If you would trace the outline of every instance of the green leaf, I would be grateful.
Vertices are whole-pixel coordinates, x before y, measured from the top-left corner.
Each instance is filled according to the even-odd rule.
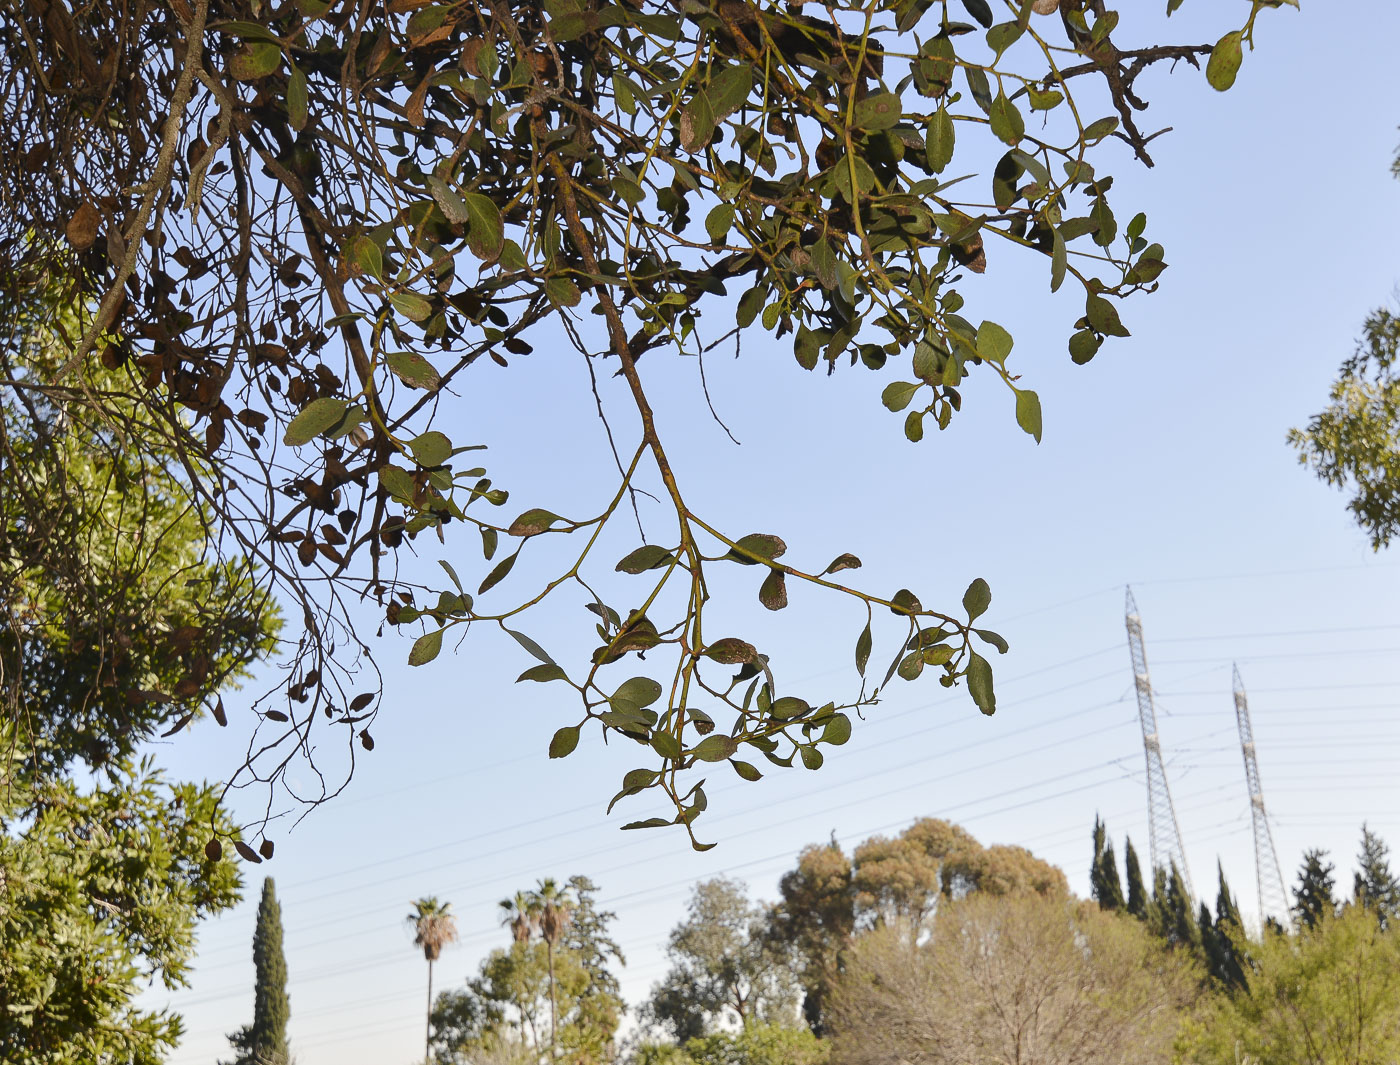
[[[869,658],[871,653],[873,640],[869,621],[858,638],[855,651],[855,663],[859,674],[864,677]]]
[[[343,418],[349,405],[347,400],[324,397],[314,400],[299,412],[288,425],[283,439],[284,445],[299,446],[308,443],[335,425]]]
[[[1117,225],[1116,220],[1106,200],[1100,196],[1095,202],[1090,211],[1089,218],[1096,226],[1093,237],[1094,242],[1102,247],[1109,247],[1117,236]]]
[[[723,243],[732,225],[735,213],[735,206],[730,203],[723,203],[712,209],[707,215],[705,222],[705,228],[712,242],[718,244]]]
[[[784,721],[789,721],[809,714],[812,708],[808,702],[799,698],[790,696],[781,698],[773,702],[769,709],[769,713],[775,720]]]
[[[292,129],[298,132],[304,130],[308,117],[308,94],[306,77],[298,67],[292,65],[287,88],[286,99],[288,122]]]
[[[750,763],[739,760],[731,759],[730,763],[740,777],[746,781],[755,782],[762,778],[762,773]]]
[[[1067,271],[1067,249],[1064,239],[1058,230],[1054,230],[1052,238],[1052,255],[1051,292],[1056,292],[1063,282]]]
[[[422,356],[414,352],[400,351],[393,351],[386,354],[385,361],[392,372],[409,387],[432,391],[437,389],[442,379],[434,367]]]
[[[1040,401],[1037,392],[1028,389],[1024,390],[1017,389],[1016,394],[1016,418],[1019,426],[1040,444],[1042,436],[1042,414]]]
[[[577,725],[558,729],[551,740],[549,747],[549,755],[550,759],[566,757],[576,749],[580,735],[580,729]]]
[[[901,588],[891,597],[890,608],[893,613],[903,616],[910,616],[922,612],[922,603],[913,592],[906,588]]]
[[[898,412],[906,407],[921,386],[921,382],[891,382],[882,392],[881,398],[884,406],[892,412]]]
[[[835,186],[847,203],[856,202],[851,190],[851,179],[852,161],[854,164],[856,185],[859,193],[867,193],[873,189],[875,182],[874,171],[866,160],[858,155],[853,156],[843,156],[835,163],[832,173]]]
[[[515,639],[517,643],[530,654],[542,663],[549,665],[556,665],[553,659],[534,640],[522,633],[506,628],[505,632]]]
[[[832,574],[843,570],[860,568],[862,564],[858,557],[849,553],[844,553],[835,559],[822,571],[823,575]]]
[[[609,700],[615,710],[622,711],[627,707],[639,709],[649,706],[662,696],[663,689],[661,684],[649,677],[640,676],[631,678],[618,687]]]
[[[941,173],[947,166],[953,157],[955,145],[955,131],[952,119],[945,107],[940,107],[929,120],[926,131],[926,156],[929,169],[935,173]]]
[[[519,550],[507,557],[492,570],[481,583],[478,589],[478,595],[483,594],[506,577],[512,569],[519,554]]]
[[[462,591],[462,585],[455,570],[450,563],[445,560],[439,560],[439,564],[445,571],[459,592]]]
[[[274,43],[250,40],[246,42],[230,60],[229,69],[235,79],[245,81],[255,80],[268,75],[277,70],[281,64],[282,54],[280,46]]]
[[[518,677],[516,683],[530,681],[543,683],[558,680],[568,681],[567,675],[561,667],[555,664],[540,664],[527,669]]]
[[[815,771],[821,767],[824,762],[824,756],[821,751],[813,747],[801,747],[801,759],[805,768]]]
[[[349,248],[349,261],[362,273],[368,274],[378,280],[383,280],[383,261],[382,252],[377,243],[367,236],[362,235],[355,238]]]
[[[969,651],[969,662],[966,672],[969,693],[983,714],[990,715],[994,714],[996,708],[992,670],[988,661],[974,651]]]
[[[715,132],[717,120],[714,109],[707,93],[701,90],[693,96],[682,112],[679,122],[681,148],[689,152],[697,152],[705,147]]]
[[[1118,127],[1119,123],[1117,117],[1107,116],[1095,121],[1085,128],[1082,135],[1086,144],[1091,144],[1103,139],[1113,133]]]
[[[277,43],[280,39],[267,26],[256,22],[236,20],[231,20],[212,27],[222,33],[242,38],[250,38]]]
[[[467,205],[462,196],[441,179],[435,176],[429,176],[426,181],[430,192],[447,220],[454,224],[466,224],[470,219],[470,213]]]
[[[988,78],[983,70],[974,66],[966,66],[962,68],[975,102],[984,112],[990,114],[992,100]]]
[[[519,537],[526,537],[533,536],[548,530],[553,523],[562,519],[552,512],[542,508],[532,508],[519,516],[507,529],[507,535]]]
[[[999,653],[1006,654],[1009,649],[1009,645],[1003,636],[991,630],[979,629],[973,629],[977,636],[997,649]]]
[[[621,830],[634,830],[652,828],[666,827],[670,826],[673,822],[661,817],[652,817],[647,819],[630,822],[621,826]]]
[[[738,743],[728,736],[718,735],[710,735],[703,740],[692,750],[695,757],[698,761],[713,762],[723,761],[732,757],[738,748]]]
[[[903,105],[899,95],[888,92],[879,92],[859,101],[853,109],[853,119],[855,127],[863,130],[876,131],[891,128],[898,124],[903,115]]]
[[[675,760],[680,758],[682,754],[682,747],[674,735],[666,731],[657,731],[652,733],[649,743],[653,749],[664,758],[668,760]]]
[[[407,662],[411,666],[418,666],[431,661],[437,657],[441,650],[443,635],[443,629],[436,629],[419,637],[412,646]]]
[[[710,643],[703,652],[705,656],[721,664],[734,665],[754,662],[758,657],[756,649],[753,645],[739,638],[727,637]]]
[[[924,435],[923,424],[925,411],[915,409],[908,414],[905,421],[904,430],[907,439],[914,443],[920,442]]]
[[[452,455],[452,445],[450,439],[444,434],[433,429],[416,437],[408,445],[418,463],[425,468],[440,466]]]
[[[917,652],[906,655],[900,662],[897,668],[898,676],[907,681],[913,681],[921,674],[924,664],[923,654]]]
[[[1233,31],[1223,36],[1213,47],[1206,68],[1207,82],[1215,89],[1224,92],[1233,86],[1242,63],[1243,56],[1241,31]]]
[[[821,737],[821,742],[837,746],[845,744],[849,739],[852,733],[852,724],[849,718],[845,714],[837,713],[827,722]]]
[[[610,182],[612,189],[619,199],[631,206],[635,206],[645,200],[645,193],[641,186],[627,178],[622,176],[616,176]]]
[[[992,597],[990,588],[986,581],[979,577],[971,582],[966,590],[962,599],[962,604],[971,621],[982,615],[989,608]]]
[[[406,503],[411,502],[416,492],[416,485],[412,478],[405,470],[393,465],[385,465],[378,470],[378,479],[385,490],[391,497]]]
[[[1004,91],[1000,91],[989,107],[989,115],[992,132],[1005,143],[1014,146],[1023,139],[1025,130],[1024,120],[1016,106],[1005,96]]]
[[[996,60],[999,61],[1003,53],[1020,38],[1025,29],[1018,20],[995,25],[986,31],[986,40],[988,45],[996,55]]]
[[[421,296],[410,292],[395,292],[390,294],[390,304],[401,314],[415,322],[425,321],[432,313],[431,304]]]
[[[713,75],[710,80],[707,97],[716,121],[724,118],[738,110],[745,104],[752,87],[752,68],[746,64],[728,66]]]
[[[753,565],[760,564],[747,555],[754,555],[761,559],[770,560],[780,557],[786,552],[786,543],[780,538],[771,534],[754,533],[746,535],[735,542],[735,549],[731,549],[724,557],[728,560],[735,561],[745,565]]]
[[[999,364],[1004,364],[1012,349],[1014,341],[1010,334],[998,324],[990,321],[983,321],[979,327],[976,336],[976,346],[978,354],[984,359]]]
[[[637,574],[669,564],[673,557],[672,553],[666,549],[657,545],[643,545],[623,558],[615,567],[616,571],[631,574]]]
[[[1084,329],[1078,331],[1071,336],[1069,343],[1069,350],[1072,360],[1079,365],[1085,364],[1093,358],[1102,343],[1092,330]]]
[[[547,297],[559,307],[570,307],[577,306],[581,301],[581,293],[575,284],[567,278],[562,276],[553,276],[546,281],[545,290]]]
[[[766,608],[773,611],[781,610],[788,605],[788,600],[785,582],[785,575],[782,570],[772,569],[760,587],[759,596],[760,603]]]
[[[487,261],[495,260],[501,252],[504,236],[502,216],[496,203],[488,197],[479,193],[467,193],[463,197],[468,216],[467,245],[475,256]]]
[[[498,262],[501,269],[507,272],[517,272],[526,270],[529,265],[522,250],[517,242],[511,239],[506,239],[503,243]]]
[[[1115,305],[1105,298],[1096,294],[1090,294],[1086,301],[1086,315],[1090,324],[1097,332],[1107,335],[1126,337],[1132,334],[1121,324]]]

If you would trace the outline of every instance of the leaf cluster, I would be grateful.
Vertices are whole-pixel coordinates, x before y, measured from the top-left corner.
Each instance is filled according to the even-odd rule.
[[[1233,81],[1260,10],[1290,0],[1254,0],[1244,25],[1215,44],[1119,44],[1144,22],[1093,0],[831,0],[806,10],[761,0],[512,0],[511,4],[248,0],[97,0],[77,10],[32,7],[0,25],[2,112],[13,141],[0,163],[14,205],[0,221],[0,263],[55,266],[66,305],[81,308],[61,366],[40,376],[64,409],[84,406],[96,419],[129,404],[163,427],[193,495],[209,503],[221,558],[252,566],[262,595],[274,588],[304,624],[277,707],[258,701],[264,732],[237,781],[273,784],[325,724],[368,751],[377,700],[358,601],[372,599],[390,626],[420,625],[408,661],[423,666],[473,624],[504,629],[538,662],[523,678],[574,688],[581,718],[555,735],[550,754],[567,755],[590,723],[641,748],[615,800],[657,789],[667,810],[630,826],[691,825],[705,808],[703,764],[726,762],[745,780],[761,775],[752,758],[815,769],[894,676],[965,683],[982,712],[996,708],[990,666],[973,641],[1006,651],[996,633],[972,627],[990,597],[975,581],[959,614],[926,608],[912,590],[862,590],[831,579],[859,562],[845,553],[823,571],[786,564],[778,535],[734,533],[707,521],[677,477],[653,412],[640,359],[701,354],[720,339],[756,330],[786,341],[800,369],[893,374],[881,397],[911,441],[949,425],[973,379],[1010,389],[1020,430],[1041,439],[1042,406],[1017,369],[1009,330],[970,311],[974,279],[1004,254],[1041,258],[1053,291],[1071,282],[1084,300],[1067,345],[1080,364],[1126,329],[1122,300],[1155,289],[1168,260],[1141,213],[1116,209],[1109,142],[1151,165],[1136,79],[1157,63],[1200,63],[1217,89]],[[503,520],[508,496],[462,433],[473,365],[510,363],[563,338],[596,376],[606,363],[624,378],[639,431],[617,456],[616,492],[594,515],[570,519],[540,505]],[[714,566],[759,566],[758,603],[781,611],[801,586],[850,598],[866,618],[855,644],[857,694],[806,698],[778,684],[759,636],[705,631]],[[516,621],[565,586],[589,597],[599,637],[590,662],[558,664]],[[611,568],[592,557],[606,527],[637,495],[643,475],[658,481],[667,530]],[[538,592],[511,577],[522,554],[568,538],[570,559]],[[875,613],[890,609],[903,624],[883,682],[867,683]],[[431,536],[452,556],[444,583],[399,568]],[[62,388],[95,358],[113,374],[112,397]],[[622,592],[595,591],[616,570],[641,579]]]

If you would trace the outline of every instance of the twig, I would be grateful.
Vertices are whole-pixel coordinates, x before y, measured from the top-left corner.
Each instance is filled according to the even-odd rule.
[[[157,201],[167,192],[185,111],[190,99],[196,74],[202,63],[203,40],[210,0],[195,0],[193,16],[186,30],[186,61],[174,92],[164,129],[162,146],[137,215],[125,237],[127,245],[125,256],[116,276],[74,353],[58,371],[55,380],[60,381],[74,370],[92,350],[98,336],[108,328],[123,297],[126,283],[132,274]]]

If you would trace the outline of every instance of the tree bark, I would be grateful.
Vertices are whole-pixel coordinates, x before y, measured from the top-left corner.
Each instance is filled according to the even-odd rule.
[[[557,1059],[557,1011],[553,948],[553,943],[546,939],[550,989],[551,1023],[550,1038],[551,1060]]]
[[[433,963],[431,958],[428,962],[427,1015],[425,1029],[425,1065],[431,1060],[430,1042],[431,1038],[432,983]]]

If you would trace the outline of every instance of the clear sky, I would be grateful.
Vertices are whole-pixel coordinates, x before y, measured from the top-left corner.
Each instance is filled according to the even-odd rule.
[[[634,1004],[665,971],[664,941],[696,879],[727,873],[768,899],[801,846],[835,837],[846,847],[929,814],[965,824],[982,842],[1020,843],[1065,869],[1075,890],[1086,893],[1090,826],[1100,812],[1117,844],[1129,833],[1147,857],[1146,802],[1142,747],[1123,623],[1124,586],[1131,583],[1141,609],[1169,777],[1197,891],[1213,899],[1217,859],[1249,913],[1256,908],[1250,817],[1229,685],[1237,661],[1249,693],[1262,777],[1285,879],[1291,883],[1304,848],[1328,847],[1347,890],[1362,820],[1400,849],[1400,553],[1374,555],[1335,494],[1300,468],[1283,437],[1318,408],[1367,311],[1390,298],[1400,277],[1400,185],[1388,173],[1398,138],[1400,8],[1390,3],[1313,3],[1265,14],[1236,88],[1221,97],[1188,69],[1148,85],[1154,123],[1176,128],[1154,144],[1155,171],[1119,166],[1116,208],[1142,207],[1171,264],[1159,293],[1126,305],[1132,339],[1111,344],[1087,367],[1072,366],[1063,343],[1083,304],[1049,295],[1045,263],[1005,255],[968,289],[970,318],[996,317],[1018,336],[1011,363],[1042,396],[1046,426],[1040,447],[1016,429],[1009,392],[974,379],[953,428],[911,446],[878,397],[893,374],[844,369],[832,378],[801,372],[786,345],[751,339],[739,361],[717,354],[705,367],[716,407],[743,445],[731,445],[697,399],[694,364],[651,354],[641,364],[695,507],[733,532],[780,532],[796,565],[850,550],[864,558],[863,587],[913,587],[926,604],[955,604],[972,577],[986,577],[995,594],[987,622],[1012,642],[998,666],[999,713],[983,719],[962,691],[898,683],[819,773],[776,770],[755,785],[715,772],[702,831],[720,846],[696,855],[679,832],[618,833],[643,807],[603,814],[629,753],[590,738],[564,763],[544,758],[549,735],[576,713],[548,686],[510,683],[531,661],[511,642],[475,639],[420,670],[402,666],[408,643],[392,633],[376,643],[389,697],[350,791],[296,826],[276,828],[277,859],[248,872],[247,903],[203,928],[192,988],[167,999],[186,1016],[188,1035],[173,1065],[206,1065],[229,1052],[224,1036],[252,1017],[251,938],[261,873],[276,876],[286,935],[293,1047],[300,1065],[408,1065],[421,1057],[426,967],[402,921],[413,898],[431,893],[452,901],[463,937],[438,963],[436,987],[458,986],[506,935],[497,925],[496,901],[543,878],[585,873],[599,884],[628,959],[623,990]],[[477,375],[460,432],[491,445],[491,471],[515,491],[510,508],[591,509],[606,454],[580,359],[561,346]],[[778,666],[813,687],[843,678],[861,619],[841,604],[796,588],[789,611],[763,618]],[[173,773],[218,778],[238,764],[240,715],[235,695],[228,732],[205,720],[161,750]],[[541,619],[530,632],[561,658],[586,654],[574,616]]]

